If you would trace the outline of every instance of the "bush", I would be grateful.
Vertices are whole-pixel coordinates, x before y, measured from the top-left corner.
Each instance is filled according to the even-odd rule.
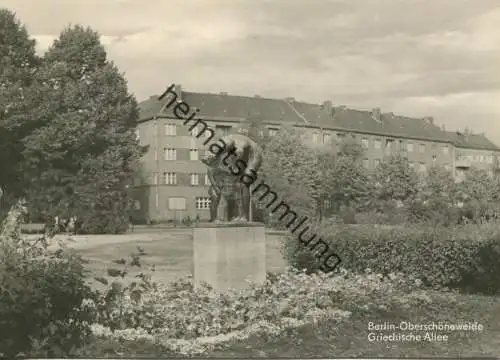
[[[398,272],[418,277],[424,285],[435,288],[451,288],[469,292],[475,292],[487,294],[500,294],[500,261],[500,231],[497,224],[489,223],[487,224],[436,228],[428,226],[412,226],[393,228],[377,228],[372,226],[338,227],[323,228],[322,234],[328,234],[322,238],[342,259],[341,265],[350,270],[361,273],[368,269],[383,274]],[[312,254],[311,250],[298,242],[296,238],[291,237],[286,241],[284,253],[290,263],[311,273],[319,271],[322,260],[317,260]]]
[[[84,344],[87,338],[91,334],[89,324],[94,321],[84,305],[84,299],[92,296],[91,289],[84,283],[85,276],[81,259],[66,253],[62,249],[54,254],[47,251],[47,239],[43,237],[33,241],[21,237],[20,226],[25,209],[22,203],[12,209],[3,225],[0,240],[0,348],[3,355],[10,358],[22,353],[26,356],[59,357],[71,355],[72,351]]]

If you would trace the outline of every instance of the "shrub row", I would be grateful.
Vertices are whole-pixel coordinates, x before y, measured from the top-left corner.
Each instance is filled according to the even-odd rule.
[[[411,226],[389,227],[378,227],[362,225],[349,226],[335,225],[325,226],[319,230],[325,243],[342,258],[341,266],[355,272],[363,272],[367,269],[384,274],[398,272],[418,277],[427,287],[456,289],[466,292],[489,294],[500,294],[500,229],[497,224],[488,223],[477,225],[465,225],[450,227]],[[284,254],[290,265],[312,272],[318,272],[321,264],[313,254],[314,241],[307,247],[297,241],[296,236],[285,239]],[[316,249],[321,251],[319,244]]]

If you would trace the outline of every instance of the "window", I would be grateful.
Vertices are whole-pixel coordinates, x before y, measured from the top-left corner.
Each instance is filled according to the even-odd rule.
[[[344,139],[345,137],[345,133],[337,133],[336,136],[337,136],[337,140],[339,140],[339,141]]]
[[[156,191],[155,198],[155,207],[158,208],[159,206],[159,195],[158,191]]]
[[[363,148],[368,148],[369,146],[369,139],[367,138],[362,138],[361,143]]]
[[[446,164],[444,167],[446,171],[450,171],[450,166]]]
[[[369,166],[369,159],[363,159],[363,166],[366,168],[370,167]]]
[[[268,131],[269,136],[272,137],[276,135],[278,131],[278,129],[274,128],[269,128]]]
[[[421,143],[420,145],[419,143],[419,152],[421,153],[425,153],[426,147],[426,145]]]
[[[312,140],[313,144],[318,144],[319,142],[319,134],[315,132],[312,135]]]
[[[156,148],[154,150],[154,160],[157,161],[158,159],[158,152]]]
[[[323,208],[326,209],[330,209],[332,206],[332,201],[327,199],[328,200],[323,200]]]
[[[491,164],[492,162],[493,164],[493,156],[492,155],[488,155],[487,158],[487,162]]]
[[[168,200],[168,208],[171,210],[185,210],[186,208],[186,199],[181,197],[170,197]]]
[[[379,159],[375,159],[374,162],[375,167],[376,167],[380,164],[380,160]]]
[[[419,171],[423,172],[426,171],[426,167],[425,163],[420,163],[419,167]]]
[[[163,175],[163,183],[169,185],[175,185],[177,182],[176,173],[166,172],[164,172]]]
[[[399,140],[399,149],[402,151],[407,151],[407,146],[405,145],[407,145],[403,140]]]
[[[199,160],[199,153],[198,149],[190,149],[190,160]]]
[[[410,169],[414,169],[415,167],[415,163],[413,162],[409,162],[409,165]]]
[[[392,150],[393,139],[386,139],[385,148],[385,150],[386,154],[390,154],[390,153]]]
[[[332,142],[332,135],[327,133],[328,134],[323,134],[323,143],[326,144],[331,144]]]
[[[199,185],[199,175],[197,173],[194,173],[190,174],[190,179],[191,185],[195,186]]]
[[[259,131],[259,135],[260,137],[264,137],[265,133],[264,135],[264,130],[260,129]]]
[[[374,148],[377,149],[381,149],[381,140],[379,139],[375,139],[374,142]]]
[[[134,209],[136,210],[140,210],[141,206],[141,205],[139,200],[135,200],[134,203]]]
[[[247,135],[249,131],[247,130],[249,129],[243,128],[239,128],[238,130],[238,134],[239,133],[246,135]]]
[[[136,140],[139,141],[140,141],[140,133],[139,129],[136,129],[135,132],[136,136]]]
[[[168,148],[164,148],[164,160],[176,160],[176,149]]]
[[[153,184],[156,185],[158,184],[158,174],[159,173],[155,172],[152,177],[153,177]]]
[[[165,124],[164,127],[164,135],[169,136],[175,136],[176,134],[176,125],[174,124]]]
[[[434,156],[433,154],[432,159],[434,163],[437,159],[437,156],[435,155]]]
[[[408,152],[413,152],[414,148],[414,144],[410,142],[407,144],[407,148]]]
[[[216,132],[218,132],[223,136],[225,136],[229,134],[231,129],[231,126],[227,126],[217,125],[216,128]]]
[[[449,149],[448,145],[444,145],[441,147],[443,154],[447,155],[449,153]]]
[[[204,180],[205,185],[211,186],[209,185],[211,185],[209,176],[207,175],[209,174],[205,174],[205,182]]]
[[[207,197],[197,197],[196,200],[196,209],[202,210],[209,209],[210,209],[211,199]]]
[[[480,155],[479,157],[479,161],[482,162],[483,162],[483,159],[484,161],[483,155]]]

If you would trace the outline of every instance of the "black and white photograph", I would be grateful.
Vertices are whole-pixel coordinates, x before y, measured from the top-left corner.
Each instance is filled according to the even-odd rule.
[[[500,1],[491,0],[0,0],[0,359],[269,358],[297,359],[398,358],[500,358]]]

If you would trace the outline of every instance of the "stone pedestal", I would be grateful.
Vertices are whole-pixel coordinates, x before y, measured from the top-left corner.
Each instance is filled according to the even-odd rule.
[[[261,283],[266,281],[266,237],[264,224],[258,223],[226,223],[218,224],[210,223],[194,228],[193,238],[194,260],[194,278],[195,286],[199,286],[200,282],[205,282],[213,286],[216,290],[224,292],[230,289],[242,290],[248,286],[245,280]]]

